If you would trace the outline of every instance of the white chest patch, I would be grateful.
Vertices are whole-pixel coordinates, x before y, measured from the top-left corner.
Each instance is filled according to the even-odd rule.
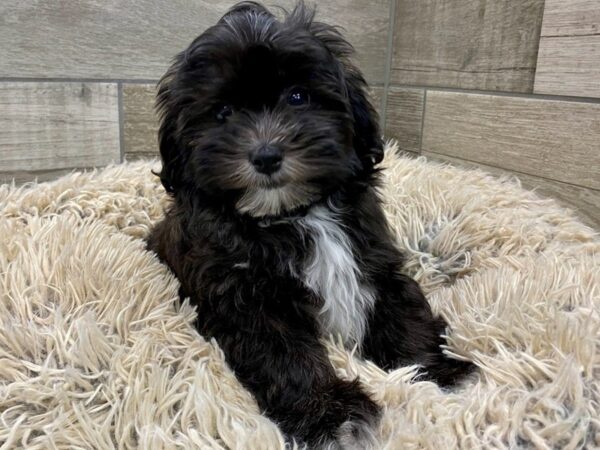
[[[314,207],[304,218],[299,220],[298,224],[304,232],[310,235],[314,244],[304,266],[303,271],[299,276],[307,287],[319,296],[324,303],[320,313],[320,320],[324,331],[335,335],[339,334],[347,345],[361,344],[365,332],[367,315],[372,308],[375,300],[373,290],[362,282],[362,276],[353,254],[350,240],[334,212],[324,207]]]

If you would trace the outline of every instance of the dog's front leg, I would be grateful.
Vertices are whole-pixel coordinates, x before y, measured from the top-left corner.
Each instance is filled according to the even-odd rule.
[[[199,310],[200,329],[203,333],[215,337],[237,377],[254,395],[262,411],[279,425],[287,436],[307,443],[312,448],[367,448],[372,438],[372,428],[378,420],[379,408],[362,389],[358,381],[342,381],[335,374],[324,347],[320,342],[317,323],[314,316],[314,307],[310,307],[306,298],[309,294],[294,281],[289,282],[269,281],[268,285],[239,286],[202,303]]]

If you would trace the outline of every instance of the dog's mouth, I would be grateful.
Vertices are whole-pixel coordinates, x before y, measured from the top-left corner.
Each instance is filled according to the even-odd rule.
[[[293,183],[291,179],[285,171],[279,171],[272,174],[266,174],[254,173],[254,181],[249,188],[257,188],[269,190],[278,189]]]
[[[262,188],[268,190],[278,189],[283,187],[287,185],[289,181],[282,179],[277,179],[270,176],[266,176],[265,179],[261,179],[260,186]]]
[[[284,183],[274,181],[266,185],[255,188],[250,188],[245,191],[236,203],[236,208],[240,213],[249,215],[255,217],[263,217],[267,216],[276,217],[298,208],[307,206],[314,202],[319,196],[318,190],[314,187],[306,184]]]

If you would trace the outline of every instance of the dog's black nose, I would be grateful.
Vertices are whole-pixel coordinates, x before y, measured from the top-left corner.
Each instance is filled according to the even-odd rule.
[[[279,147],[271,145],[263,145],[253,152],[250,156],[250,161],[258,172],[269,175],[277,171],[281,167],[282,159],[282,152]]]

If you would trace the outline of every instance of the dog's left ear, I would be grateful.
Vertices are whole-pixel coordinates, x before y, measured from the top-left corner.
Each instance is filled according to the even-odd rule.
[[[366,171],[370,172],[376,164],[380,163],[383,159],[384,153],[383,149],[384,147],[379,125],[379,117],[370,100],[367,91],[367,84],[363,77],[357,69],[348,64],[343,64],[343,76],[354,123],[354,148]]]

